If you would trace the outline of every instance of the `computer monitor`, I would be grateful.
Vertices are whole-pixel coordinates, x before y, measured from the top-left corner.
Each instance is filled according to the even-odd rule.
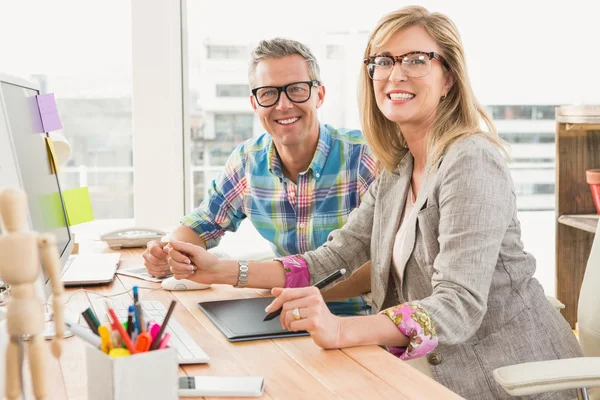
[[[39,89],[36,84],[17,78],[0,75],[0,187],[20,187],[26,191],[28,199],[30,229],[42,233],[53,233],[56,237],[62,271],[71,253],[73,246],[58,176],[51,173],[45,139],[48,134],[36,132],[35,113],[37,109],[34,96],[39,95]],[[48,278],[42,271],[46,297],[50,292]]]

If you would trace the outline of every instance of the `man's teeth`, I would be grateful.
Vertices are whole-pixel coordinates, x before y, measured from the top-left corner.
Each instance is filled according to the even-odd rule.
[[[290,124],[297,121],[300,118],[298,117],[294,117],[296,118],[292,118],[283,120],[278,120],[277,122],[285,125]]]
[[[406,93],[390,93],[389,95],[392,101],[393,100],[407,100],[411,99],[416,96],[414,94]]]

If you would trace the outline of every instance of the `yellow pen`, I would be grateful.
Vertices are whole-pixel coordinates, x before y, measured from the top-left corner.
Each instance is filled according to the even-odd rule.
[[[107,326],[102,325],[98,327],[98,332],[101,338],[101,349],[103,352],[108,354],[113,347],[111,341],[110,336],[110,332]]]

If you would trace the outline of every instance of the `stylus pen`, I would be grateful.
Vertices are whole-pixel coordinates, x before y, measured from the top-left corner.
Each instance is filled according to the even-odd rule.
[[[336,271],[332,273],[315,284],[314,287],[321,289],[325,287],[341,277],[346,273],[346,269],[341,269]],[[282,309],[281,308],[277,310],[268,314],[262,321],[269,321],[273,319],[281,314]]]
[[[174,308],[177,302],[173,300],[170,305],[166,315],[161,325],[160,329],[158,333],[152,342],[151,346],[150,347],[150,351],[158,349],[161,339],[166,328]]]

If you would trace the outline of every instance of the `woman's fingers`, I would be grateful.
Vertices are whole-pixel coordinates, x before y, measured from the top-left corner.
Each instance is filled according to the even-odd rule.
[[[300,315],[300,319],[296,319],[293,314],[293,310],[286,313],[286,329],[293,332],[302,331],[306,331],[308,332],[313,331],[317,323],[318,312],[316,311],[316,307],[307,307],[305,308],[298,308],[298,312]]]
[[[293,300],[318,294],[321,295],[318,289],[314,287],[306,287],[304,288],[292,288],[284,289],[283,291],[275,290],[275,287],[272,291],[273,294],[280,293],[273,301],[265,310],[267,312],[271,312],[276,310],[280,308],[287,302]]]
[[[284,303],[282,308],[282,312],[280,316],[280,320],[284,329],[288,329],[290,321],[294,320],[293,315],[294,309],[298,308],[299,312],[301,312],[301,318],[306,318],[315,314],[312,312],[307,310],[313,309],[318,306],[322,298],[318,295],[310,294],[304,297],[289,301]],[[303,314],[300,310],[305,310]]]
[[[193,275],[194,274],[186,273],[182,273],[184,274],[178,273],[174,273],[173,276],[176,280],[186,279],[190,279]]]
[[[169,251],[168,256],[169,257],[174,260],[180,263],[189,264],[191,264],[191,260],[185,255],[178,251],[174,249],[173,249]]]
[[[172,258],[169,258],[168,261],[171,271],[175,274],[193,274],[196,269],[195,265],[191,265],[186,263],[181,263],[177,261]]]
[[[294,316],[294,309],[298,308],[298,313],[301,319],[308,319],[316,315],[315,311],[315,307],[294,307],[288,310],[282,312],[280,319],[284,329],[291,330],[292,322],[299,320]]]

